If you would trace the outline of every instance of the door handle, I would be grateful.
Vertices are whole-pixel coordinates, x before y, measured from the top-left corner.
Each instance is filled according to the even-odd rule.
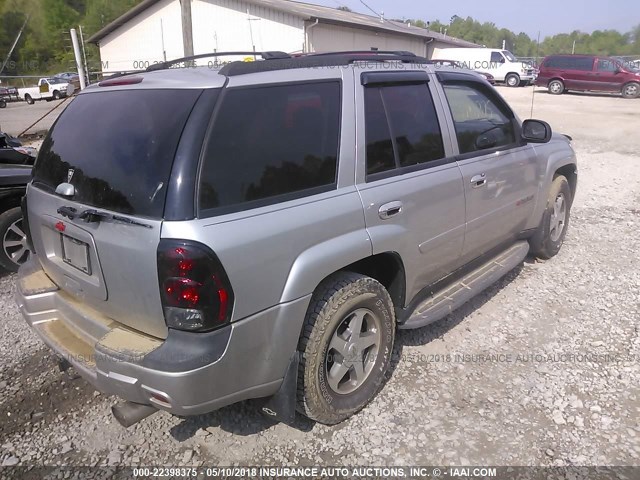
[[[486,179],[486,175],[487,174],[483,173],[482,174],[476,175],[472,177],[470,182],[472,186],[472,188],[478,188],[483,186],[486,185],[487,180]]]
[[[379,217],[384,220],[396,215],[400,214],[402,211],[402,202],[398,201],[394,201],[382,205],[379,209]]]

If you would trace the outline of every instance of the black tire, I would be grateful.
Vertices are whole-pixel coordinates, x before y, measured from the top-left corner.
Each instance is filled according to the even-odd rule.
[[[548,87],[548,92],[551,94],[555,95],[559,95],[565,92],[565,87],[564,83],[560,80],[558,79],[554,79],[549,82]]]
[[[25,95],[25,100],[29,105],[33,105],[35,102],[32,97],[28,94]]]
[[[5,108],[6,106],[6,101],[2,99],[0,99],[0,108]]]
[[[20,206],[9,210],[0,215],[0,264],[5,270],[13,272],[17,271],[20,265],[28,259],[29,253],[28,249],[22,254],[15,258],[11,258],[11,254],[16,254],[22,251],[22,247],[26,247],[26,236],[19,235],[17,231],[24,233],[22,226],[22,214]]]
[[[519,87],[521,82],[520,78],[517,74],[513,73],[511,73],[506,76],[505,80],[505,84],[509,87],[516,88],[514,87]]]
[[[59,91],[55,90],[52,95],[53,99],[55,100],[59,100],[61,97],[61,95]]]
[[[542,219],[540,224],[530,241],[531,253],[536,256],[543,259],[550,259],[558,253],[563,243],[569,225],[571,204],[573,200],[570,187],[566,177],[559,175],[554,178],[551,186]],[[554,212],[556,209],[556,202],[561,195],[565,206],[564,218],[561,224],[557,222],[559,215],[554,218]],[[555,223],[556,227],[552,227]]]
[[[640,96],[640,83],[633,82],[629,82],[623,86],[621,93],[623,97],[631,99],[636,98]]]
[[[298,374],[297,409],[309,418],[324,424],[337,424],[362,409],[377,395],[386,381],[392,353],[395,334],[395,316],[392,301],[386,289],[376,280],[366,276],[349,272],[340,272],[329,277],[319,285],[314,294],[308,309],[298,346],[301,356]],[[372,335],[379,339],[378,344],[360,349],[353,342],[366,338],[372,339]],[[351,358],[344,357],[333,346],[337,336],[347,346]],[[350,328],[359,315],[363,315],[360,323],[367,330],[358,332],[355,336]],[[351,380],[358,375],[358,369],[362,372],[361,381]],[[344,373],[331,376],[330,370]],[[353,365],[346,367],[349,363],[361,365],[359,369]],[[369,325],[375,325],[376,329],[368,330]]]

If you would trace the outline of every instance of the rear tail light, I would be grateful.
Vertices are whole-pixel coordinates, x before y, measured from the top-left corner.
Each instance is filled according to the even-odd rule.
[[[234,298],[230,282],[219,260],[212,250],[204,245],[191,241],[162,239],[158,248],[158,268],[159,284],[165,319],[168,327],[188,331],[211,331],[230,322]]]

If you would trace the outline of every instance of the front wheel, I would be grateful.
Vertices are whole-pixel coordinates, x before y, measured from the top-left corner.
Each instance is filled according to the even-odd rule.
[[[511,73],[513,74],[508,74],[505,80],[506,85],[510,87],[518,87],[520,84],[520,77],[516,74]]]
[[[30,252],[23,224],[23,218],[20,206],[4,212],[0,217],[0,237],[2,244],[0,250],[0,266],[9,271],[14,272],[29,258]]]
[[[316,290],[310,303],[298,347],[302,354],[298,374],[297,409],[309,418],[324,424],[337,424],[357,412],[370,402],[383,387],[391,360],[395,333],[395,317],[392,301],[386,289],[375,279],[351,272],[341,272],[328,277]]]
[[[54,100],[58,100],[62,97],[61,96],[60,92],[56,90],[57,91],[54,91],[52,95]]]
[[[559,175],[553,180],[548,197],[545,210],[540,224],[530,241],[531,253],[536,256],[543,259],[549,259],[558,253],[563,243],[568,228],[570,215],[570,209],[572,202],[572,196],[570,187],[566,177]]]
[[[560,95],[560,94],[564,93],[565,89],[564,83],[560,80],[551,80],[548,85],[548,89],[549,93],[556,95]]]
[[[640,94],[640,85],[639,83],[631,82],[623,86],[622,92],[622,96],[625,98],[637,98]]]
[[[0,99],[0,108],[5,108],[6,106],[6,101],[2,99]]]

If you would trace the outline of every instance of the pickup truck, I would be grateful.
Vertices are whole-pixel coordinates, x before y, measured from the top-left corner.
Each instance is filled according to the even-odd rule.
[[[59,78],[41,78],[36,87],[18,88],[18,94],[20,98],[25,100],[28,104],[32,105],[38,100],[57,100],[72,95],[75,89],[74,85],[63,79]]]

